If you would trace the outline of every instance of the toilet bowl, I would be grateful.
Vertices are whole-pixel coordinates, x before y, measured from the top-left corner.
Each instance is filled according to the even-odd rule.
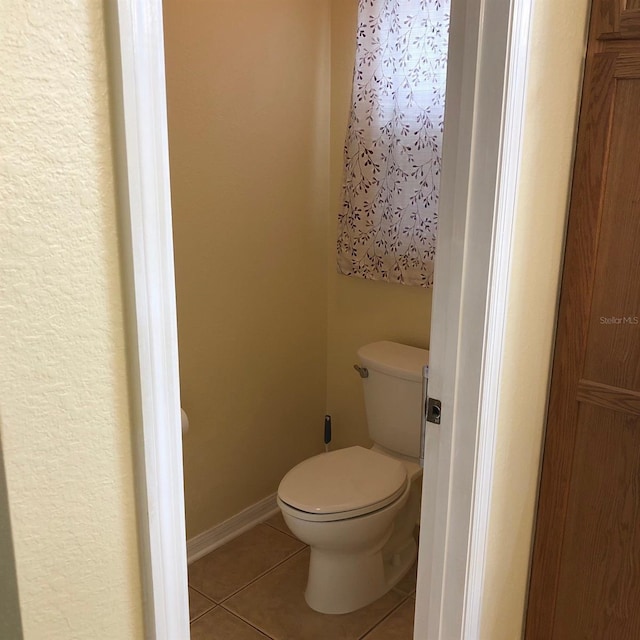
[[[322,613],[337,614],[350,612],[367,605],[386,593],[402,578],[415,562],[417,553],[413,530],[419,513],[421,468],[411,461],[399,461],[380,452],[357,446],[319,455],[305,461],[290,471],[283,480],[278,491],[278,504],[292,533],[310,546],[311,554],[305,599],[311,608]]]
[[[413,533],[419,517],[422,471],[419,464],[421,416],[424,405],[422,394],[422,376],[429,354],[425,350],[389,342],[378,342],[361,348],[358,352],[361,365],[358,369],[363,380],[368,427],[374,443],[371,449],[355,446],[320,454],[301,462],[286,474],[279,485],[277,501],[286,523],[294,535],[310,546],[310,562],[305,598],[311,609],[327,614],[344,614],[366,606],[386,593],[407,573],[416,560],[417,548]]]

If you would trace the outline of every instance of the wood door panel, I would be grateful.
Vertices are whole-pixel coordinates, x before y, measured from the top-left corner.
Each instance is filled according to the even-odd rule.
[[[563,547],[563,562],[559,578],[556,619],[553,629],[553,640],[615,640],[640,638],[640,416],[630,416],[584,403],[579,412],[572,476],[572,489],[568,500],[567,523]]]
[[[583,361],[588,329],[588,315],[584,315],[592,294],[593,274],[596,262],[598,232],[600,224],[604,178],[609,149],[609,133],[614,101],[614,76],[617,54],[598,54],[592,58],[585,71],[584,94],[579,124],[560,304],[542,472],[531,572],[530,589],[526,621],[527,638],[533,640],[549,640],[552,636],[557,580],[561,559],[561,549],[570,481],[578,406],[576,402],[567,402],[567,398],[577,398],[578,381],[582,378]]]
[[[640,76],[640,42],[634,52],[629,43],[616,42],[613,51],[588,54],[576,152],[554,358],[534,542],[525,635],[528,640],[638,640],[640,636],[640,537],[640,419],[640,324],[632,321],[640,312]],[[606,2],[595,2],[596,23]],[[601,322],[601,318],[621,318],[620,322]]]
[[[590,35],[590,40],[595,40],[608,37],[613,34],[618,33],[620,28],[621,0],[595,0],[592,5]]]
[[[594,0],[591,19],[590,40],[597,40],[636,39],[640,37],[640,0]]]
[[[613,410],[631,414],[640,415],[640,392],[581,379],[578,386],[577,398],[578,402],[586,402]]]
[[[618,54],[615,65],[614,76],[618,79],[628,78],[629,79],[638,79],[640,74],[640,53],[625,53],[624,50]],[[637,158],[632,157],[627,159],[630,162]]]
[[[622,37],[629,38],[637,38],[640,34],[640,9],[626,9],[621,13],[620,20],[620,32]]]
[[[640,119],[638,109],[640,102],[640,59],[630,60],[626,56],[620,66],[620,55],[613,75],[618,76],[618,67],[623,66],[624,77],[615,81],[615,96],[602,213],[588,339],[583,378],[617,387],[640,390],[640,359],[634,356],[635,348],[640,342],[640,154]]]

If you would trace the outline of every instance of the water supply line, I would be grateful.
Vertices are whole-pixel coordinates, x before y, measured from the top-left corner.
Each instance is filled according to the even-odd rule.
[[[324,436],[325,452],[329,452],[329,444],[332,438],[332,432],[331,415],[327,414],[324,419]]]

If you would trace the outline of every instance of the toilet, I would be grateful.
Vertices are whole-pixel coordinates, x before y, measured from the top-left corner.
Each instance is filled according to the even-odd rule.
[[[390,590],[414,564],[418,550],[412,533],[419,516],[422,470],[418,462],[420,454],[420,435],[423,415],[422,382],[423,367],[428,364],[428,351],[388,341],[364,345],[358,351],[359,366],[355,365],[362,378],[369,435],[374,443],[370,449],[354,446],[321,454],[303,461],[288,472],[279,484],[277,501],[286,523],[294,535],[310,546],[310,562],[305,598],[311,609],[327,614],[344,614],[368,605]]]

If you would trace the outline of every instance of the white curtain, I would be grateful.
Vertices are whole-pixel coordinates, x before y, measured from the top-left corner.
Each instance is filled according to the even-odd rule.
[[[339,217],[338,269],[341,274],[429,287],[433,282],[433,261],[436,243],[438,201],[449,19],[449,0],[359,0],[357,44],[351,111],[345,147],[345,170],[343,207]]]

